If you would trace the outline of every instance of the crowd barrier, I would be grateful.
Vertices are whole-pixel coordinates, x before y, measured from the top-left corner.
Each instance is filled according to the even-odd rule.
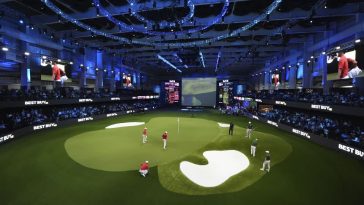
[[[285,101],[281,100],[275,100],[254,98],[244,97],[234,97],[235,100],[243,101],[247,100],[252,101],[254,101],[258,103],[262,103],[266,104],[275,105],[286,107],[297,108],[314,111],[320,111],[339,114],[343,114],[347,115],[363,117],[364,115],[364,109],[363,107],[359,107],[338,105],[329,105],[312,103],[302,102]]]
[[[81,123],[98,120],[99,119],[121,116],[127,114],[129,114],[144,111],[148,111],[148,107],[143,109],[135,110],[130,110],[105,114],[89,117],[74,119],[70,119],[58,122],[50,122],[38,125],[35,125],[22,128],[8,133],[9,134],[0,135],[0,144],[1,144],[5,143],[22,136],[32,134],[39,131],[44,130],[50,129],[58,127],[62,127]]]
[[[114,102],[130,100],[142,100],[157,99],[160,97],[157,95],[151,95],[147,96],[138,96],[120,97],[98,98],[89,98],[69,99],[65,99],[43,100],[36,100],[14,101],[4,101],[0,102],[0,109],[3,108],[27,107],[48,106],[59,105],[78,104],[97,103],[102,102],[106,103],[110,102]]]
[[[287,125],[276,122],[269,120],[266,119],[262,117],[250,114],[246,114],[246,116],[250,118],[270,125],[276,127],[280,129],[294,134],[304,138],[304,139],[308,140],[325,147],[336,150],[342,153],[345,153],[352,157],[359,159],[364,160],[364,150],[359,149],[354,147],[352,147],[341,142],[326,138],[322,136],[319,136],[315,134],[304,131],[291,127]]]

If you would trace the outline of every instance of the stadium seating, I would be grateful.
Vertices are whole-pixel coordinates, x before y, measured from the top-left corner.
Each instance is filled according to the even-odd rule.
[[[350,90],[348,91],[344,90],[334,91],[328,94],[323,94],[322,90],[310,90],[310,92],[304,92],[300,90],[277,90],[273,91],[269,91],[251,92],[244,96],[249,97],[263,99],[283,100],[290,101],[327,104],[340,105],[360,107],[364,107],[364,96],[359,94],[354,91]]]
[[[41,108],[23,108],[17,109],[13,111],[9,111],[5,113],[1,113],[1,119],[5,119],[0,122],[0,133],[3,133],[22,128],[28,126],[36,125],[48,122],[57,122],[69,119],[81,118],[93,116],[115,112],[127,111],[128,110],[143,111],[145,108],[150,109],[154,109],[160,107],[158,101],[132,101],[134,102],[115,103],[111,103],[99,105],[87,105],[89,106],[82,105],[62,106],[58,106],[54,108],[43,107]]]
[[[50,90],[40,89],[35,87],[29,90],[15,89],[10,89],[4,88],[0,89],[0,100],[3,101],[26,100],[41,100],[64,99],[89,98],[96,98],[119,97],[128,96],[147,95],[151,95],[155,93],[147,90],[130,90],[124,89],[113,92],[106,90],[102,90],[96,92],[92,89],[75,89],[71,87],[69,88],[58,88]]]

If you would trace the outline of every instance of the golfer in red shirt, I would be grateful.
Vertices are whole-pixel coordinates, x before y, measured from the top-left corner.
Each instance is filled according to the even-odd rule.
[[[60,81],[61,76],[61,72],[60,69],[54,61],[52,71],[52,80],[56,81]]]
[[[166,130],[162,136],[163,144],[163,149],[166,149],[167,143],[168,133]]]
[[[146,177],[147,173],[148,175],[149,169],[149,163],[150,162],[146,161],[140,165],[140,169],[139,170],[140,174],[144,177]]]
[[[348,60],[343,52],[340,52],[338,56],[340,57],[339,63],[338,66],[338,77],[339,79],[343,79],[348,78],[349,69]]]
[[[143,143],[146,143],[147,141],[147,128],[145,127],[143,131],[142,137],[143,139],[142,138]]]

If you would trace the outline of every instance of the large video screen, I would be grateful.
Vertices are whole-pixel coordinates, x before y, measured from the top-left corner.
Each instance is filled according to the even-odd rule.
[[[169,82],[165,82],[164,84],[166,96],[166,101],[168,104],[172,104],[179,103],[180,97],[179,98],[180,87],[180,83],[175,81],[176,80],[170,80]]]
[[[218,82],[219,102],[219,104],[222,104],[229,105],[230,100],[234,99],[233,98],[233,82],[232,82],[228,80],[223,80]]]
[[[124,88],[132,88],[134,87],[134,83],[133,78],[131,75],[132,74],[122,73],[122,84]]]
[[[69,82],[73,81],[71,79],[72,69],[70,64],[53,60],[50,60],[42,58],[41,61],[41,80],[44,81],[50,81]]]
[[[277,72],[277,73],[272,74],[271,77],[271,81],[272,85],[275,85],[273,86],[278,87],[280,84],[280,79],[281,81],[280,75],[281,74]]]
[[[185,106],[215,106],[216,104],[216,85],[217,81],[216,78],[182,78],[182,105]]]
[[[346,51],[341,51],[327,55],[327,80],[336,80],[353,78],[358,77],[362,77],[364,74],[359,67],[357,60],[357,51],[354,49]],[[339,70],[341,71],[341,75],[339,77]]]

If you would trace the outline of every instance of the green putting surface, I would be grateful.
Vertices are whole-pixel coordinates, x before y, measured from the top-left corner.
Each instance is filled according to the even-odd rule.
[[[162,164],[187,155],[210,142],[218,136],[218,126],[216,122],[202,119],[192,118],[180,118],[180,131],[178,134],[177,117],[155,117],[145,124],[148,129],[148,143],[142,144],[142,132],[145,125],[129,127],[125,127],[109,129],[104,129],[93,131],[83,133],[70,138],[66,141],[65,146],[67,152],[72,159],[84,166],[98,170],[111,171],[118,171],[137,170],[140,163],[148,160],[151,166]],[[169,136],[167,146],[167,150],[163,150],[163,142],[161,137],[164,131],[168,131]]]
[[[195,113],[193,118],[189,113],[162,111],[143,114],[136,114],[85,123],[63,128],[57,128],[22,137],[0,146],[0,199],[1,205],[16,204],[52,205],[63,204],[96,204],[226,204],[233,205],[250,204],[326,204],[330,205],[343,204],[361,204],[364,184],[364,163],[347,156],[314,144],[300,137],[261,123],[252,121],[257,130],[252,134],[266,140],[267,145],[261,140],[256,159],[252,159],[247,152],[247,139],[243,139],[244,128],[247,124],[247,118],[221,115],[214,112]],[[206,149],[235,149],[244,152],[253,164],[248,169],[210,192],[185,180],[174,167],[181,160],[188,160],[195,163],[204,163],[201,153]],[[136,141],[129,157],[112,157],[112,160],[131,160],[121,167],[112,168],[130,171],[102,171],[107,169],[104,165],[111,166],[115,163],[102,162],[100,167],[90,168],[77,159],[73,159],[71,154],[65,149],[68,143],[81,136],[78,146],[87,147],[88,137],[98,143],[91,144],[94,150],[104,146],[113,146],[127,149],[128,144],[133,144],[134,136]],[[143,126],[129,128],[132,135],[124,135],[116,129],[117,137],[104,134],[106,126],[122,122],[146,122],[150,132],[150,139],[147,150],[141,143],[141,134]],[[184,118],[196,128],[189,128],[188,133],[213,133],[204,135],[203,139],[196,139],[188,135],[185,141],[172,141],[182,139],[181,132],[176,137],[176,127],[172,127],[176,117],[181,117],[181,125]],[[262,152],[265,147],[271,149],[273,166],[270,173],[265,174],[258,169],[262,162]],[[136,170],[144,158],[150,158],[153,166],[148,177],[142,178]],[[227,136],[227,129],[213,128],[216,122],[235,122],[236,128],[234,137]],[[170,142],[166,151],[162,150],[161,134],[165,130],[170,131]],[[96,141],[114,137],[114,145],[106,145]],[[90,156],[91,149],[84,151],[83,156]],[[120,140],[126,137],[128,141],[124,144]],[[198,195],[188,195],[192,190]],[[106,161],[111,159],[99,157]],[[115,148],[119,154],[122,152]]]
[[[170,163],[159,166],[158,171],[159,178],[162,186],[171,191],[183,194],[194,195],[205,195],[223,193],[239,191],[253,184],[267,173],[260,171],[265,155],[265,151],[268,150],[272,153],[272,159],[271,168],[274,169],[274,166],[283,161],[291,153],[292,149],[290,145],[280,138],[273,135],[259,132],[255,132],[251,140],[243,136],[247,130],[236,126],[234,130],[235,136],[231,136],[227,135],[228,128],[221,128],[219,138],[195,152],[191,153],[186,157],[182,159],[178,159]],[[223,184],[217,187],[211,188],[207,188],[196,185],[183,175],[179,168],[180,162],[183,161],[189,161],[198,164],[206,164],[207,162],[202,153],[207,150],[228,150],[230,149],[237,150],[248,156],[250,163],[249,167],[242,172],[230,178]],[[252,157],[250,154],[250,146],[253,138],[258,138],[259,143],[257,147],[256,156]]]

